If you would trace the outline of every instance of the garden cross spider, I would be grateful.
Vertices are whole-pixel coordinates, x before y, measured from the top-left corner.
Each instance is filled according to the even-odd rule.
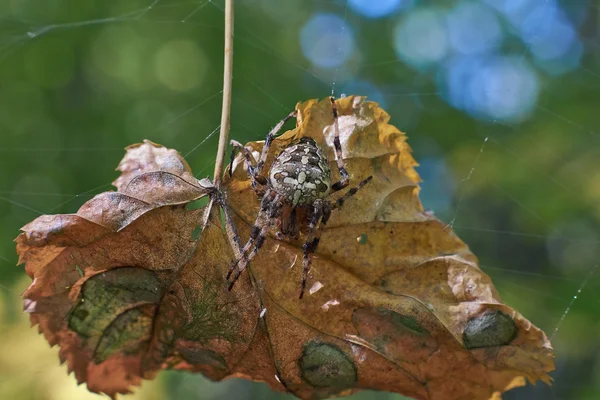
[[[296,111],[289,114],[268,133],[259,160],[254,166],[248,149],[235,140],[230,141],[234,148],[232,153],[229,173],[232,174],[231,166],[237,149],[243,153],[247,170],[251,180],[253,189],[258,196],[262,196],[260,210],[251,231],[250,237],[243,249],[241,257],[232,265],[227,275],[228,281],[236,268],[237,270],[229,287],[230,291],[238,278],[262,246],[269,230],[277,225],[276,237],[281,240],[286,238],[297,239],[301,228],[306,237],[303,247],[302,280],[299,298],[303,297],[311,264],[310,254],[315,252],[322,232],[334,209],[341,207],[345,201],[371,180],[372,176],[368,177],[337,200],[333,201],[327,199],[328,195],[349,186],[349,175],[344,164],[339,135],[338,114],[334,97],[331,98],[334,132],[334,145],[340,180],[332,184],[328,159],[312,138],[303,137],[283,150],[275,159],[270,169],[268,178],[261,176],[271,143],[286,121],[296,116]]]

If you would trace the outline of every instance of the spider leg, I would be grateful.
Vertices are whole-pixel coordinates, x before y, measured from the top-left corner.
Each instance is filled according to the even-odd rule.
[[[312,214],[311,215],[308,229],[309,231],[305,242],[303,246],[302,280],[299,299],[302,299],[305,291],[308,276],[311,266],[311,261],[310,254],[315,252],[320,240],[321,234],[331,214],[331,203],[320,200],[315,202]],[[317,223],[319,224],[317,228]]]
[[[255,167],[253,165],[252,160],[252,156],[249,150],[239,142],[235,140],[230,140],[230,143],[233,147],[230,158],[230,163],[229,176],[231,177],[233,172],[232,168],[235,157],[239,152],[243,153],[245,159],[245,163],[247,167],[248,173],[254,181],[254,171]]]
[[[272,218],[268,220],[260,231],[260,233],[257,238],[254,246],[251,252],[246,256],[242,260],[237,266],[237,271],[230,283],[228,290],[232,290],[235,283],[246,268],[249,263],[255,256],[258,252],[264,243],[267,234],[270,228],[275,224],[276,220]]]
[[[232,280],[229,287],[230,291],[239,277],[246,268],[249,263],[255,256],[264,243],[267,234],[269,230],[276,222],[281,209],[279,202],[279,196],[276,196],[272,201],[268,203],[268,216],[267,220],[263,222],[261,229],[257,223],[253,226],[251,237],[246,245],[244,246],[242,258],[235,263],[231,268],[228,274],[227,278],[228,280],[237,265],[237,271]],[[251,252],[246,255],[253,243],[254,245]],[[263,210],[263,216],[265,213]]]
[[[262,200],[260,209],[255,222],[252,228],[250,236],[247,243],[242,250],[242,256],[233,263],[225,279],[229,279],[234,270],[239,263],[246,258],[246,254],[250,249],[259,236],[261,232],[261,228],[267,221],[266,219],[268,210],[271,206],[273,201],[276,197],[274,191],[270,191],[266,193]]]
[[[349,185],[349,175],[345,167],[339,135],[339,131],[338,114],[337,107],[335,103],[335,99],[332,95],[330,98],[331,103],[334,122],[334,139],[333,143],[335,149],[337,165],[340,175],[340,180],[332,185],[332,191],[338,191]]]
[[[347,200],[355,194],[363,187],[372,179],[372,176],[369,176],[358,184],[357,186],[352,188],[336,201],[335,202],[332,207],[333,209],[340,208],[344,203]]]
[[[263,168],[266,161],[269,149],[274,137],[282,128],[285,123],[291,118],[296,116],[297,112],[295,110],[290,113],[282,120],[267,134],[260,158],[258,161],[256,168],[256,175],[260,174]]]
[[[346,200],[351,197],[371,180],[373,176],[369,176],[358,184],[357,186],[352,188],[334,203],[319,201],[315,202],[313,212],[309,224],[309,232],[306,241],[303,246],[303,258],[302,281],[300,294],[299,298],[302,299],[306,286],[307,279],[311,264],[310,254],[315,252],[319,244],[321,235],[331,215],[333,209],[341,207]],[[316,226],[320,218],[320,222],[317,229]]]
[[[267,183],[266,179],[257,173],[256,168],[253,164],[254,159],[249,149],[237,141],[231,139],[230,143],[233,147],[231,155],[229,171],[230,178],[233,172],[232,168],[234,159],[236,154],[240,152],[244,155],[245,163],[248,173],[250,177],[253,190],[255,191],[257,195],[263,195],[265,191],[265,187]]]

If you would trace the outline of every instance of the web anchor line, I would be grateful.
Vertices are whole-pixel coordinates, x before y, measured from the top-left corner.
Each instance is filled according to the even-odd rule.
[[[459,184],[460,185],[470,180],[476,168],[480,158],[484,151],[485,146],[488,142],[489,137],[486,137],[483,142],[477,155],[467,176],[460,181]],[[457,218],[458,213],[465,196],[464,192],[459,199],[457,206],[455,210],[454,215],[451,220],[444,228],[444,230],[450,228],[452,229]]]
[[[572,298],[566,309],[559,320],[551,336],[550,337],[550,341],[554,341],[553,340],[565,319],[567,315],[571,310],[575,302],[579,297],[582,291],[593,276],[598,268],[599,264],[596,264],[591,270],[587,276],[583,281],[579,287],[576,293]]]

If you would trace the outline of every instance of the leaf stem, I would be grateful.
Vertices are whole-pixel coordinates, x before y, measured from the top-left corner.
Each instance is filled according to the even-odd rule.
[[[220,132],[217,155],[215,164],[214,177],[215,188],[220,189],[221,183],[221,178],[226,150],[228,143],[228,135],[230,127],[230,114],[232,90],[233,45],[233,24],[234,20],[233,13],[233,0],[225,0],[225,26],[224,49],[224,67],[223,90],[223,96],[221,120]]]

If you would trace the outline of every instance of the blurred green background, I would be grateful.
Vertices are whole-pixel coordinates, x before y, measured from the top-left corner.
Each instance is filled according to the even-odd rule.
[[[361,94],[379,102],[392,115],[392,122],[407,134],[421,167],[423,204],[449,223],[480,259],[481,268],[491,275],[504,300],[553,337],[557,368],[553,387],[540,384],[511,391],[506,399],[599,399],[600,395],[600,271],[596,271],[599,258],[600,178],[600,58],[599,3],[595,1],[519,0],[423,1],[413,0],[349,1],[293,0],[237,0],[236,7],[234,75],[231,137],[241,141],[258,140],[299,101],[328,95]],[[148,139],[181,151],[199,178],[212,174],[220,117],[222,73],[223,0],[3,0],[0,4],[0,372],[1,399],[95,399],[58,365],[57,349],[50,349],[21,312],[20,295],[31,281],[17,265],[13,241],[19,228],[42,213],[70,213],[96,194],[109,189],[125,146]],[[198,375],[165,371],[154,382],[146,382],[131,399],[274,399],[291,397],[273,393],[264,385],[237,379],[215,384]],[[401,399],[399,395],[370,392],[352,398]]]

